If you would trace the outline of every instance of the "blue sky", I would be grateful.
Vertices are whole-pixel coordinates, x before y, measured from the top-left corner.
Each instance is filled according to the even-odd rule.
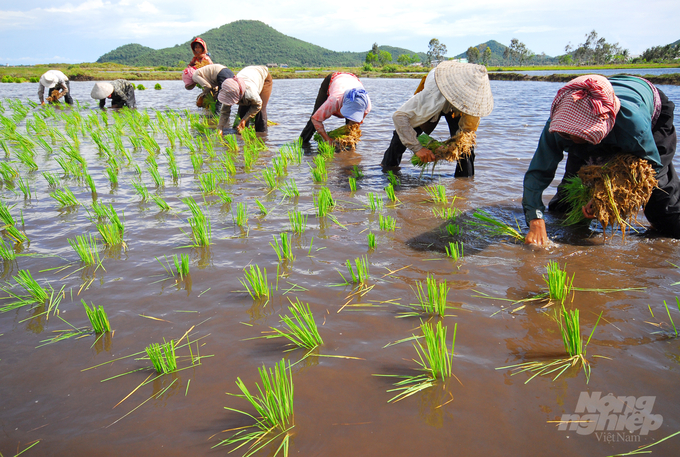
[[[560,55],[568,42],[577,46],[592,29],[609,42],[617,42],[636,56],[651,46],[666,44],[680,39],[678,0],[651,0],[646,2],[625,0],[577,0],[562,3],[532,0],[479,0],[464,2],[431,0],[424,8],[413,7],[415,2],[402,0],[354,2],[314,0],[251,0],[243,2],[203,0],[192,2],[173,0],[110,0],[35,1],[13,2],[3,0],[0,5],[0,64],[74,63],[94,61],[103,54],[124,44],[137,43],[154,48],[174,46],[208,30],[239,19],[258,19],[285,34],[336,51],[366,51],[375,43],[401,47],[424,53],[430,39],[436,37],[447,46],[449,56],[463,52],[470,46],[493,39],[506,44],[516,37],[537,54]]]

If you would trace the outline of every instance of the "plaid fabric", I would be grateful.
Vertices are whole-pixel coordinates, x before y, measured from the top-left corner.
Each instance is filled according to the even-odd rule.
[[[585,75],[574,79],[559,90],[552,104],[551,111],[551,123],[548,131],[577,136],[592,144],[599,144],[613,128],[617,114],[620,108],[620,100],[616,96],[612,86],[604,76],[596,75]]]

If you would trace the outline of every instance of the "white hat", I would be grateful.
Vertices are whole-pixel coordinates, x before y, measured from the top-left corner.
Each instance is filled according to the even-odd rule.
[[[457,109],[466,114],[478,117],[488,116],[493,110],[493,98],[486,68],[481,65],[462,63],[451,61],[443,61],[435,68],[435,81],[442,95]]]
[[[94,99],[104,99],[113,93],[114,88],[111,83],[103,82],[96,82],[91,92],[91,97]]]
[[[51,71],[49,71],[45,73],[40,77],[40,84],[45,87],[49,89],[55,87],[59,80],[59,79],[56,74],[55,74]]]

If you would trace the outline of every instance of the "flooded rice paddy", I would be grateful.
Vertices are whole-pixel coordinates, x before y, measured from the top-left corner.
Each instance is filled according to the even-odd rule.
[[[13,119],[12,99],[20,99],[28,114],[18,117],[17,132],[33,140],[44,139],[52,151],[35,144],[36,171],[20,160],[21,147],[11,140],[1,161],[18,172],[18,178],[3,180],[0,195],[20,230],[31,240],[15,245],[16,260],[2,262],[2,296],[26,294],[13,278],[26,269],[45,288],[63,292],[57,310],[34,304],[0,312],[0,452],[7,457],[34,445],[24,455],[225,455],[230,447],[211,448],[253,421],[224,407],[255,411],[238,394],[237,377],[254,391],[260,366],[272,367],[283,358],[291,363],[295,405],[290,454],[310,456],[391,456],[442,455],[527,456],[608,456],[653,443],[680,430],[680,341],[674,337],[664,300],[677,326],[680,322],[675,296],[680,295],[680,242],[632,234],[604,239],[601,230],[564,230],[555,218],[547,218],[554,244],[546,249],[528,247],[464,223],[477,208],[526,231],[521,210],[522,181],[559,83],[491,81],[496,107],[479,129],[475,178],[455,179],[453,165],[438,165],[432,177],[409,165],[407,151],[396,188],[397,203],[389,201],[384,190],[389,181],[378,167],[392,134],[391,114],[412,94],[419,81],[366,79],[374,108],[368,117],[356,153],[343,152],[326,161],[327,181],[315,183],[311,173],[317,148],[306,151],[299,165],[291,161],[272,190],[262,173],[300,133],[310,114],[320,80],[276,80],[268,109],[269,119],[278,123],[261,138],[267,146],[248,170],[244,165],[243,140],[235,154],[222,145],[207,146],[203,135],[185,116],[200,113],[193,103],[198,91],[186,92],[179,81],[161,82],[164,89],[137,91],[138,107],[149,119],[134,127],[123,114],[99,113],[89,95],[93,83],[71,82],[83,126],[115,132],[103,139],[118,160],[108,160],[86,129],[67,130],[68,108],[45,117],[47,126],[63,133],[52,139],[48,130],[32,129],[44,108],[29,106],[38,84],[0,84],[3,116]],[[443,319],[420,315],[421,320],[442,321],[451,334],[457,324],[452,378],[392,404],[394,379],[374,375],[413,375],[417,366],[413,341],[389,345],[421,332],[419,317],[399,317],[407,305],[417,302],[415,290],[430,275],[447,283],[449,309]],[[543,361],[566,356],[553,306],[520,301],[546,291],[544,278],[549,260],[564,267],[578,289],[567,298],[566,307],[580,309],[582,332],[586,340],[601,313],[586,352],[591,368],[589,384],[582,369],[570,369],[553,381],[553,376],[534,377],[497,368],[529,361]],[[280,319],[296,299],[309,304],[324,344],[306,357],[306,349],[291,350],[284,339],[258,339],[272,327],[283,328]],[[158,377],[141,354],[149,344],[181,339],[188,331],[196,366]],[[124,246],[105,248],[97,228],[92,203],[111,205],[124,224]],[[210,245],[195,248],[186,198],[193,198],[210,222]],[[269,300],[251,298],[242,282],[251,264],[265,269],[272,291]],[[85,266],[68,241],[88,233],[99,240],[100,266]],[[96,188],[95,197],[84,179],[65,172],[56,159],[65,157],[70,144],[79,151]],[[81,301],[104,307],[114,332],[100,336],[85,332],[91,327]],[[349,276],[345,262],[366,256],[370,272],[362,293],[357,285],[337,285]],[[605,424],[579,423],[564,431],[556,421],[575,413],[616,416]],[[432,212],[449,207],[458,209],[461,234],[451,238],[444,229],[448,222]],[[280,261],[272,245],[282,231],[291,234],[293,260]],[[164,261],[182,253],[189,256],[190,275],[181,280]],[[337,204],[326,217],[318,217],[315,202],[325,186]],[[50,194],[68,186],[81,205],[61,207]],[[619,401],[596,403],[597,394],[638,399],[634,412],[619,408]],[[222,196],[208,191],[200,178],[220,169]],[[288,213],[296,210],[308,217],[304,234],[292,234]],[[444,254],[445,243],[454,239],[464,242],[464,256],[455,262]],[[680,436],[653,447],[653,455],[676,456]],[[431,202],[426,186],[445,185],[449,205]],[[187,128],[190,139],[169,141],[163,125],[176,132]],[[180,370],[192,364],[188,347],[178,349]],[[44,345],[46,341],[75,328],[86,333]],[[287,198],[282,187],[294,178],[300,196]],[[380,230],[380,215],[394,217],[396,230]],[[680,104],[680,87],[661,86],[670,99]],[[247,224],[236,224],[238,204],[247,204]],[[383,198],[383,209],[370,209],[369,192]],[[347,182],[357,168],[362,174],[353,193]],[[42,172],[58,176],[59,185],[50,187]],[[172,209],[163,212],[152,196],[161,197]],[[584,411],[576,411],[585,394],[592,400]],[[164,185],[153,179],[151,155]],[[117,185],[112,185],[108,169],[118,168]],[[19,177],[30,187],[31,197],[24,197]],[[368,249],[367,233],[375,234],[375,249]],[[171,154],[181,175],[172,179]],[[139,181],[148,188],[149,198],[140,196]],[[543,197],[547,201],[553,194],[557,179]],[[138,144],[152,137],[159,147]],[[220,159],[233,157],[234,171]],[[444,124],[433,135],[446,137]],[[276,445],[257,454],[273,455]],[[3,298],[0,308],[17,300]],[[121,137],[123,153],[113,142]]]

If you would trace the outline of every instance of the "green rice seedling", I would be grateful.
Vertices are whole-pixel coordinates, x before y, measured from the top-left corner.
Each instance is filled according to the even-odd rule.
[[[267,275],[266,268],[260,269],[258,265],[249,265],[249,269],[244,269],[245,278],[240,280],[240,281],[253,299],[267,298],[268,299],[270,295],[270,285],[267,281]]]
[[[6,182],[11,183],[19,176],[19,172],[10,165],[5,162],[0,162],[0,174]]]
[[[227,191],[218,187],[216,190],[216,192],[220,200],[223,204],[228,204],[232,203],[232,198],[231,194]]]
[[[376,246],[375,234],[374,234],[371,232],[370,231],[367,235],[368,245],[369,249],[373,250]]]
[[[283,330],[271,326],[273,334],[265,336],[266,339],[282,337],[286,338],[295,346],[312,350],[324,343],[319,333],[318,328],[308,303],[301,303],[298,297],[295,301],[289,300],[291,306],[288,307],[289,312],[292,316],[285,315],[280,317],[285,329]]]
[[[314,200],[314,203],[317,209],[317,217],[325,217],[335,206],[335,202],[332,196],[331,191],[326,187],[324,187],[319,190]]]
[[[50,296],[47,290],[38,284],[38,283],[32,276],[29,270],[19,270],[16,276],[13,277],[17,284],[23,288],[29,295],[32,301],[30,302],[39,303],[44,303]]]
[[[566,179],[563,186],[565,193],[564,199],[569,206],[570,210],[566,212],[562,225],[569,226],[578,224],[585,221],[590,222],[583,214],[581,208],[587,204],[592,197],[592,189],[590,189],[584,185],[580,177],[577,175]]]
[[[158,164],[156,159],[154,155],[150,154],[149,154],[145,160],[151,169],[152,168],[158,168]]]
[[[363,255],[362,257],[356,258],[354,262],[355,267],[354,269],[351,262],[349,259],[346,261],[346,265],[348,272],[352,279],[351,283],[363,285],[365,285],[369,277],[369,267],[370,265],[367,258]],[[351,284],[344,277],[341,272],[341,275],[347,284]]]
[[[392,217],[388,215],[379,214],[379,224],[380,230],[387,231],[392,231],[396,230],[396,220]]]
[[[268,214],[269,210],[264,206],[264,204],[257,199],[255,199],[255,202],[258,207],[260,210],[260,214],[264,217]]]
[[[101,263],[99,252],[99,247],[96,239],[91,234],[87,235],[77,235],[75,240],[71,239],[66,239],[80,258],[82,262],[89,266],[93,265],[97,265]]]
[[[556,374],[553,380],[555,380],[571,367],[579,366],[583,368],[587,383],[589,382],[591,370],[588,360],[586,358],[586,349],[602,316],[601,312],[588,338],[584,343],[580,327],[580,314],[578,309],[567,310],[563,303],[559,315],[558,322],[563,343],[566,352],[569,357],[556,359],[551,361],[537,361],[529,362],[498,368],[499,369],[512,369],[514,374],[525,372],[533,373],[525,383],[527,383],[537,376],[540,376]]]
[[[131,183],[132,185],[135,189],[137,194],[141,197],[142,201],[144,201],[148,200],[150,196],[149,191],[146,185],[143,181],[132,180]]]
[[[259,152],[246,144],[243,151],[244,159],[244,170],[249,173],[252,169],[253,165],[255,165],[259,156]]]
[[[151,195],[151,197],[157,205],[161,211],[169,211],[172,209],[171,208],[160,196],[156,195]]]
[[[53,153],[53,149],[46,140],[40,137],[36,137],[36,142],[49,154]]]
[[[235,152],[239,150],[239,148],[235,135],[231,134],[227,135],[222,136],[223,140],[223,141],[226,145],[227,149],[232,152]]]
[[[361,170],[358,165],[354,165],[352,170],[352,174],[354,178],[358,180],[359,179],[363,178],[364,176],[363,172]]]
[[[269,189],[275,189],[277,186],[277,176],[275,170],[271,168],[265,168],[261,170],[262,179]]]
[[[163,344],[153,343],[147,347],[145,350],[157,373],[162,374],[168,374],[177,371],[177,357],[175,352],[176,348],[174,340],[171,340]]]
[[[4,240],[0,239],[0,259],[7,261],[16,260],[16,253],[13,248],[12,244],[5,245]]]
[[[203,163],[203,157],[199,154],[193,154],[189,157],[191,157],[192,166],[193,166],[194,173],[200,173]]]
[[[447,224],[446,229],[447,233],[452,236],[456,236],[460,235],[461,231],[460,230],[460,226],[457,224]]]
[[[101,305],[97,308],[93,303],[91,309],[87,304],[82,298],[81,301],[85,309],[88,318],[92,326],[93,330],[96,334],[101,334],[107,332],[111,332],[111,328],[109,320],[107,315],[104,309]]]
[[[443,208],[432,208],[433,215],[444,220],[454,219],[458,216],[459,212],[458,208],[447,207]]]
[[[230,175],[232,175],[236,174],[236,169],[234,161],[232,157],[228,155],[224,154],[219,157],[219,161],[222,166],[226,172]]]
[[[4,151],[5,153],[5,157],[8,158],[10,157],[10,149],[8,144],[6,140],[2,139],[0,139],[0,145]]]
[[[188,254],[179,254],[181,256],[173,255],[173,261],[176,270],[179,275],[181,280],[182,280],[189,275],[190,271],[189,257]]]
[[[388,173],[388,179],[390,183],[391,183],[393,187],[399,186],[401,184],[400,179],[392,172],[394,171],[389,170]]]
[[[486,212],[478,209],[472,215],[479,221],[469,221],[468,224],[473,225],[471,226],[482,228],[488,231],[493,235],[509,236],[522,243],[526,240],[519,226],[519,222],[517,222],[517,229],[514,228],[502,222],[495,219]]]
[[[5,231],[5,235],[11,238],[18,243],[28,240],[25,234],[21,232],[16,228],[14,219],[11,215],[10,210],[1,199],[0,202],[0,220],[5,224],[0,229]]]
[[[349,185],[351,192],[355,192],[357,191],[356,180],[354,177],[349,177],[348,180]]]
[[[193,216],[188,218],[188,221],[192,229],[192,237],[196,246],[200,247],[203,246],[209,246],[211,243],[211,223],[209,218],[200,208],[193,198],[189,197],[182,200],[189,208]]]
[[[124,228],[125,230],[124,224],[121,220],[111,203],[108,207],[105,205],[101,205],[105,214],[109,221],[117,227],[122,237],[124,233]]]
[[[544,280],[548,286],[549,296],[550,300],[563,304],[566,299],[572,291],[572,287],[574,276],[573,274],[571,278],[568,277],[566,270],[562,270],[557,262],[549,261],[547,267],[547,277],[544,276]]]
[[[161,84],[160,83],[156,83],[154,87],[155,90],[161,90],[162,88]]]
[[[457,324],[455,324],[450,351],[447,342],[447,328],[440,320],[436,324],[427,322],[421,323],[421,329],[425,342],[424,346],[417,338],[413,345],[418,357],[414,360],[419,366],[418,370],[423,374],[407,376],[381,375],[382,376],[399,377],[404,379],[394,384],[395,388],[388,390],[388,392],[400,392],[387,402],[394,402],[399,401],[433,386],[439,381],[444,382],[453,375],[452,371],[453,359],[457,329]]]
[[[280,243],[276,236],[277,235],[272,235],[274,239],[274,243],[271,242],[269,243],[272,247],[277,255],[279,262],[286,260],[293,262],[295,260],[295,256],[293,255],[292,250],[291,238],[286,232],[282,232],[279,237],[280,239]]]
[[[19,187],[23,194],[25,199],[30,199],[32,195],[30,186],[27,180],[26,181],[23,177],[19,177],[17,181]]]
[[[292,231],[297,234],[301,234],[305,232],[308,216],[303,214],[299,211],[289,211],[288,214],[289,221]]]
[[[243,202],[239,202],[237,205],[236,214],[234,218],[235,223],[240,227],[247,225],[248,219],[248,211],[247,204]]]
[[[180,178],[180,172],[176,162],[174,161],[169,161],[168,165],[172,177],[175,182]]]
[[[446,255],[454,260],[458,260],[464,257],[463,248],[463,242],[449,242],[449,246],[445,246]]]
[[[89,174],[85,176],[85,181],[88,186],[90,190],[93,195],[96,195],[96,188],[94,180],[90,174]]]
[[[418,304],[412,305],[420,307],[422,311],[428,314],[444,317],[447,309],[447,297],[450,290],[446,280],[438,283],[434,275],[427,274],[425,283],[420,282],[416,282],[415,293],[418,299]]]
[[[314,182],[325,182],[327,179],[327,171],[326,167],[325,162],[322,156],[317,155],[314,159],[315,167],[310,166],[311,173],[313,178]]]
[[[395,194],[395,191],[392,183],[389,183],[384,189],[387,195],[388,199],[394,203],[396,203],[398,200]]]
[[[67,186],[63,190],[57,189],[53,192],[48,194],[58,202],[60,208],[75,206],[81,205],[73,193]]]
[[[214,173],[206,173],[199,176],[200,187],[203,193],[208,194],[214,194],[219,184],[217,179]]]
[[[448,204],[448,199],[446,195],[446,189],[444,185],[438,184],[439,185],[426,186],[425,189],[427,193],[431,198],[432,201],[436,203]]]
[[[28,152],[24,151],[17,151],[16,155],[19,160],[28,168],[33,171],[38,169],[38,166],[33,157],[33,155],[29,150]]]
[[[283,186],[281,188],[281,193],[286,197],[291,198],[298,197],[300,194],[298,189],[297,184],[294,178],[290,178],[289,180],[284,182]]]
[[[93,220],[99,218],[108,218],[107,206],[105,205],[100,204],[95,201],[93,201],[92,206],[87,210],[90,215],[94,212],[94,218],[91,217]],[[92,210],[90,213],[90,209]]]
[[[287,170],[288,162],[285,156],[273,157],[272,164],[277,177],[282,177],[287,174]]]
[[[384,206],[382,197],[376,195],[372,192],[368,192],[367,195],[369,203],[369,207],[371,210],[373,212],[382,210]]]
[[[288,457],[290,437],[290,431],[294,426],[294,415],[293,406],[294,388],[290,366],[286,370],[285,359],[281,361],[268,371],[264,365],[259,370],[262,387],[256,383],[258,394],[251,394],[241,379],[237,378],[236,383],[242,394],[229,394],[247,400],[256,411],[257,416],[247,412],[227,407],[225,409],[245,415],[255,420],[254,431],[242,430],[236,432],[233,436],[218,443],[213,447],[222,446],[237,445],[232,451],[244,446],[249,445],[243,457],[250,457],[281,438],[281,442],[272,457],[277,457],[280,451],[283,451],[283,456]]]
[[[335,147],[328,143],[324,141],[320,141],[317,145],[317,150],[320,156],[324,157],[324,158],[328,159],[333,157],[335,153]]]
[[[123,243],[122,235],[116,226],[113,224],[97,223],[96,227],[102,238],[105,244],[110,247],[119,245]]]
[[[107,167],[106,172],[112,187],[113,187],[117,186],[118,182],[118,170],[117,168]]]

